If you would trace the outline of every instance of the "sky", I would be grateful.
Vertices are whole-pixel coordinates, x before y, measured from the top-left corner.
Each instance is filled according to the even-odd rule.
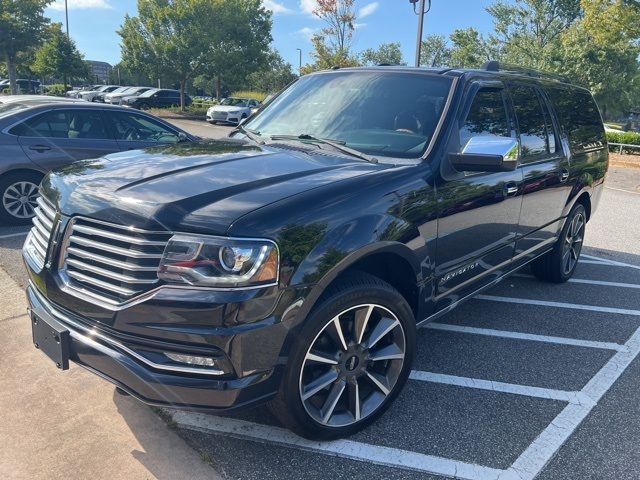
[[[114,64],[120,60],[119,36],[115,33],[122,23],[125,13],[133,16],[137,14],[136,0],[69,0],[69,32],[86,59],[104,61]],[[414,14],[409,0],[356,0],[357,19],[353,45],[354,52],[377,47],[382,43],[400,42],[405,62],[412,64],[415,54],[416,33],[418,17]],[[273,45],[296,70],[298,66],[298,48],[302,49],[302,64],[310,62],[311,43],[310,38],[323,24],[311,14],[316,0],[263,0],[263,4],[273,12]],[[433,0],[432,8],[425,18],[425,35],[433,33],[448,35],[457,28],[474,27],[482,32],[489,32],[492,28],[491,16],[484,9],[495,0]],[[64,0],[56,0],[46,9],[46,14],[55,21],[64,23]]]

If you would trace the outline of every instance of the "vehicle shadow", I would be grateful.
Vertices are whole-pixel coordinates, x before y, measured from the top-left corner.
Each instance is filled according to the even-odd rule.
[[[196,451],[191,449],[172,429],[172,423],[166,422],[152,409],[130,396],[122,395],[114,389],[113,400],[118,412],[124,420],[140,445],[140,449],[131,450],[131,455],[143,465],[149,473],[151,478],[162,480],[186,479],[193,480],[214,480],[222,478],[211,465],[207,464]]]

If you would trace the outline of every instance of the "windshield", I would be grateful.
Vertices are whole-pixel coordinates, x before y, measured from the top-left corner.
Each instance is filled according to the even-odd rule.
[[[119,87],[112,91],[111,93],[122,93],[128,91],[132,89],[131,87]]]
[[[152,90],[148,90],[140,95],[138,96],[143,97],[149,97],[159,91],[156,89],[150,89]]]
[[[248,103],[247,99],[236,98],[228,97],[230,98],[226,98],[219,104],[223,105],[228,106],[233,106],[246,107]]]
[[[266,137],[277,135],[305,135],[332,140],[370,155],[407,158],[419,158],[431,140],[444,109],[452,82],[450,78],[437,75],[381,71],[352,71],[324,73],[303,77],[267,105],[246,127]]]
[[[12,103],[0,104],[0,118],[7,116],[15,112],[28,108],[28,106],[22,103],[14,102],[10,102]]]

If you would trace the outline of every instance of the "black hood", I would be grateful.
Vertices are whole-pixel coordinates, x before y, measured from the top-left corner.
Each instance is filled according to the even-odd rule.
[[[98,159],[78,162],[50,174],[43,183],[43,195],[58,205],[62,213],[69,216],[80,215],[120,224],[131,225],[147,229],[224,234],[235,219],[258,208],[285,198],[326,184],[384,168],[358,160],[319,152],[313,153],[255,145],[229,139],[221,141],[184,142],[174,145],[117,153]]]

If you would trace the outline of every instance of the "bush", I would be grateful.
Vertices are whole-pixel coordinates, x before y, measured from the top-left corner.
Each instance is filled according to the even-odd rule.
[[[266,98],[267,94],[265,93],[254,91],[236,91],[238,92],[233,92],[232,97],[252,98],[260,101],[261,102]]]
[[[63,97],[66,95],[66,92],[63,84],[52,84],[44,87],[45,93],[47,95]]]
[[[632,145],[638,145],[638,148],[623,148],[621,153],[634,154],[640,154],[640,133],[634,132],[611,132],[606,132],[608,142],[611,143],[623,144]],[[620,153],[620,147],[614,146],[610,146],[610,151]]]

